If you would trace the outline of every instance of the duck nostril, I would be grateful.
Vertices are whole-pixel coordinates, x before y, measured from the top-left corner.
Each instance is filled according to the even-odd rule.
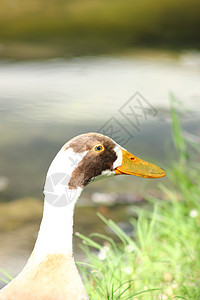
[[[129,158],[133,161],[135,160],[135,157],[133,157]]]

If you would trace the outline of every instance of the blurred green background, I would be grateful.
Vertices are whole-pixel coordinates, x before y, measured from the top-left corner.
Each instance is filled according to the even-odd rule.
[[[32,1],[18,0],[2,0],[0,4],[0,40],[2,45],[0,55],[4,57],[41,57],[85,55],[104,54],[131,50],[135,47],[146,47],[174,49],[187,48],[200,48],[200,4],[198,0],[179,0],[175,1],[171,0],[144,0],[140,1],[132,0],[73,0],[53,0],[49,1],[45,0],[36,0]]]

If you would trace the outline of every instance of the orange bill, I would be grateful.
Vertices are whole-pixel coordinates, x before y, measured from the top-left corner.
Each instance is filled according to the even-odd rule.
[[[123,157],[122,165],[116,168],[115,167],[115,172],[117,175],[124,174],[129,175],[133,175],[148,178],[158,178],[163,177],[167,174],[164,170],[157,166],[153,164],[143,160],[137,157],[125,150],[121,149]]]

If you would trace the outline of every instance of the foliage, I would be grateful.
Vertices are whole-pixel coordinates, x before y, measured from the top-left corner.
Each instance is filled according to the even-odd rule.
[[[84,0],[86,1],[76,0],[72,1],[54,0],[49,1],[43,0],[35,0],[31,2],[23,0],[2,0],[0,3],[0,41],[4,43],[14,43],[20,42],[46,44],[52,47],[62,49],[69,54],[75,55],[86,54],[94,54],[117,51],[130,48],[134,46],[138,46],[191,47],[199,47],[200,35],[199,27],[200,17],[200,2],[197,0],[184,0],[180,1],[166,0],[162,1],[156,0],[145,0],[141,1],[123,0]]]
[[[111,237],[95,234],[91,235],[89,238],[79,234],[78,235],[83,241],[82,247],[86,253],[88,258],[88,264],[78,264],[82,272],[87,291],[91,299],[178,299],[196,300],[200,298],[200,288],[199,284],[200,272],[200,193],[199,180],[200,182],[199,164],[191,160],[191,146],[187,145],[182,135],[178,114],[175,110],[173,97],[171,95],[171,113],[174,143],[177,151],[177,159],[167,173],[174,185],[174,189],[169,189],[162,185],[160,187],[164,194],[164,199],[148,198],[152,205],[152,210],[143,209],[136,207],[132,207],[132,212],[137,215],[137,218],[130,218],[134,238],[125,233],[120,227],[111,220],[106,220],[102,215],[98,215],[101,219],[118,237],[120,241],[120,245],[116,244]],[[103,246],[94,241],[95,237],[102,238],[104,242]],[[91,250],[91,247],[97,251]]]

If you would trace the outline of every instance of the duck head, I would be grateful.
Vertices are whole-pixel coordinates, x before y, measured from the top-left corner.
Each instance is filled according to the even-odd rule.
[[[72,202],[76,202],[83,188],[89,183],[94,180],[103,178],[108,176],[119,175],[132,175],[149,178],[157,178],[165,176],[165,171],[154,164],[142,160],[130,153],[110,138],[101,134],[95,133],[86,133],[78,136],[72,139],[63,146],[52,162],[48,171],[44,191],[46,201],[54,206],[64,206]]]
[[[148,178],[158,178],[162,177],[166,175],[165,171],[159,167],[149,162],[147,162],[137,157],[130,153],[114,141],[108,137],[101,134],[95,133],[88,133],[77,136],[70,141],[64,146],[64,151],[67,151],[71,149],[74,153],[79,154],[80,159],[78,165],[76,165],[72,173],[68,184],[71,189],[79,187],[83,188],[86,185],[92,180],[102,178],[106,176],[117,175],[133,175]]]

